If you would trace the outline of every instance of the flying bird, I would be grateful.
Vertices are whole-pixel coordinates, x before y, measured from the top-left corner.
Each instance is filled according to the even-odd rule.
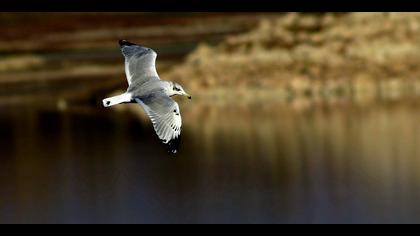
[[[167,146],[169,152],[176,153],[178,149],[180,140],[182,121],[179,106],[171,97],[177,95],[185,96],[191,99],[191,96],[185,92],[181,85],[174,82],[161,80],[156,70],[155,62],[156,63],[157,54],[154,50],[120,39],[119,43],[122,53],[125,59],[125,71],[128,84],[128,89],[124,94],[104,99],[103,102],[104,107],[109,107],[124,103],[137,103],[141,105],[149,117],[153,125],[155,131],[160,140]]]

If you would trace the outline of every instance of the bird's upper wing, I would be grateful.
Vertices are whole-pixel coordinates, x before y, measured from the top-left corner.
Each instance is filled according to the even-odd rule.
[[[172,153],[176,153],[179,145],[181,131],[182,121],[180,111],[178,104],[164,93],[154,93],[146,97],[140,98],[136,98],[136,101],[143,107],[150,118],[153,124],[155,130],[158,136],[162,141],[163,143],[167,145],[169,149]]]
[[[138,86],[149,80],[154,79],[159,79],[156,69],[155,64],[157,53],[151,49],[134,44],[129,42],[125,40],[120,40],[119,42],[122,54],[125,58],[125,70],[127,79],[129,85],[134,84]]]

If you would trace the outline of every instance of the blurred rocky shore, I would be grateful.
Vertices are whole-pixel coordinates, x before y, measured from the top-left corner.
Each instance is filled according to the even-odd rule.
[[[164,71],[181,62],[183,57],[195,49],[196,45],[200,43],[216,44],[223,40],[227,35],[246,32],[255,27],[262,18],[272,17],[277,14],[255,13],[235,13],[231,14],[215,13],[0,13],[0,27],[3,31],[0,35],[0,104],[18,103],[35,101],[82,100],[93,100],[110,91],[125,87],[123,59],[118,46],[118,40],[123,38],[152,48],[159,52],[158,71]]]
[[[121,37],[153,48],[159,52],[158,70],[163,79],[178,81],[191,91],[223,100],[240,96],[245,100],[255,97],[281,99],[309,98],[322,100],[339,97],[350,98],[375,98],[398,99],[404,97],[420,96],[420,14],[416,13],[236,13],[232,14],[214,13],[174,13],[168,14],[140,13],[0,13],[0,25],[2,32],[0,39],[0,103],[15,101],[32,101],[36,98],[43,97],[50,100],[73,99],[91,100],[118,89],[124,89],[126,85],[121,56],[116,43]]]
[[[331,13],[315,14],[289,13],[280,15],[274,19],[262,19],[258,26],[248,32],[228,37],[217,46],[202,44],[187,58],[184,64],[165,74],[165,78],[176,80],[188,85],[192,90],[211,91],[227,90],[235,96],[250,94],[268,96],[273,93],[282,98],[299,97],[326,98],[337,96],[380,97],[393,99],[405,96],[420,95],[420,14],[416,13]]]

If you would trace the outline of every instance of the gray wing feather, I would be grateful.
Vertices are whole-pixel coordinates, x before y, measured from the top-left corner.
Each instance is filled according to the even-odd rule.
[[[140,85],[149,80],[154,79],[159,79],[156,69],[155,62],[156,62],[157,54],[152,49],[133,44],[121,44],[121,51],[125,59],[125,71],[126,75],[129,85],[133,84]]]
[[[182,120],[179,107],[177,103],[165,94],[161,93],[155,93],[147,97],[141,98],[136,98],[136,100],[145,110],[152,122],[156,133],[161,140],[164,144],[168,144],[172,152],[177,152],[178,144],[177,140],[179,140],[181,132]]]

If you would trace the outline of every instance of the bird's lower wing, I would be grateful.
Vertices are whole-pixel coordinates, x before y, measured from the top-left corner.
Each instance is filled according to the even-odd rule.
[[[152,122],[156,133],[163,143],[167,145],[169,149],[172,153],[176,153],[178,149],[179,145],[181,131],[182,121],[179,107],[177,103],[169,97],[163,93],[159,94],[153,94],[147,97],[141,98],[136,98],[137,103],[139,103],[145,110]]]

